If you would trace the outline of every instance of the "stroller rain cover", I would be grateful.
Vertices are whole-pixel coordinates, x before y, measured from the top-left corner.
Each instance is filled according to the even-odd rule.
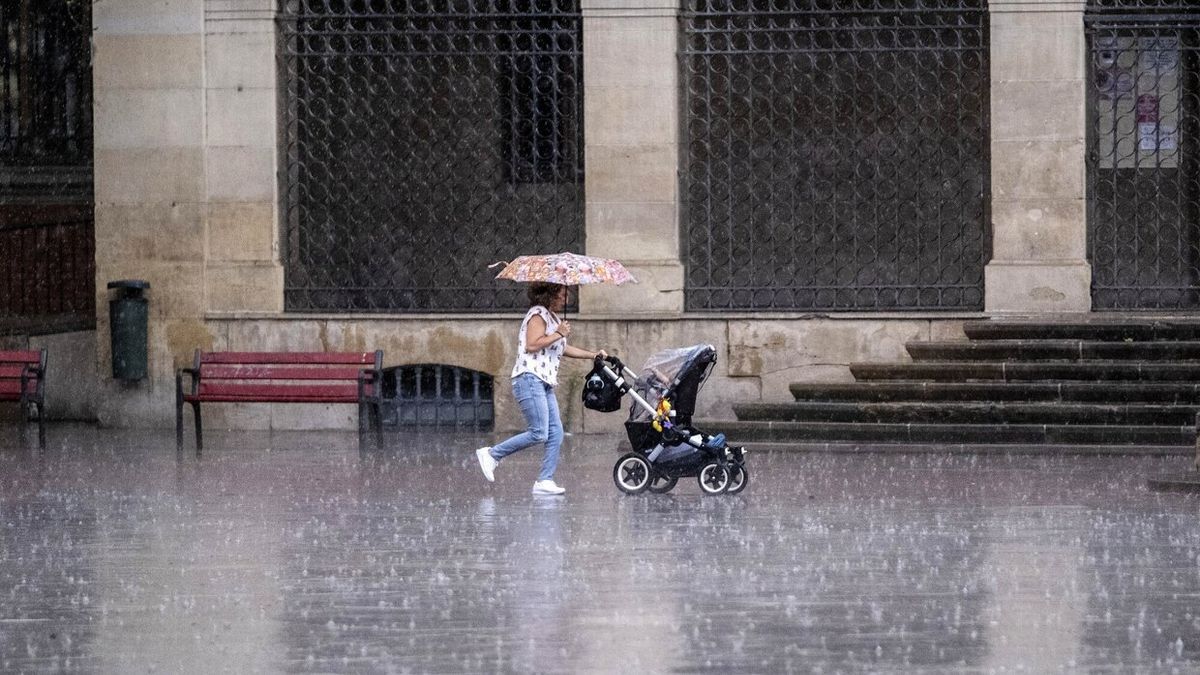
[[[697,360],[703,353],[715,351],[711,345],[699,344],[691,346],[667,349],[656,353],[646,360],[634,385],[635,390],[649,403],[652,408],[656,408],[664,395],[668,391],[680,380],[686,368],[698,366]],[[631,412],[630,421],[650,421],[652,414],[635,405]],[[707,371],[700,378],[697,384],[697,391],[707,377]],[[699,392],[690,392],[693,397]],[[703,366],[711,365],[705,362]]]

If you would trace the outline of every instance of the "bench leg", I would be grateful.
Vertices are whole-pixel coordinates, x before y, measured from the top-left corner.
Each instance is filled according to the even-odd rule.
[[[361,401],[357,407],[357,427],[360,443],[363,438],[365,425],[365,416],[367,412],[367,405]]]
[[[360,448],[363,444],[372,440],[370,433],[373,429],[372,418],[373,405],[369,402],[360,402],[358,406],[358,431]]]
[[[373,418],[373,424],[377,443],[381,449],[384,443],[383,435],[382,412],[380,404],[376,404],[372,406]]]
[[[37,404],[38,418],[38,428],[39,448],[44,450],[46,445],[45,424],[44,402],[40,402]]]
[[[177,390],[175,405],[175,411],[177,452],[181,452],[183,448],[183,401],[181,396]]]
[[[200,403],[197,401],[192,404],[194,420],[196,443],[196,454],[199,455],[202,450],[202,421]]]
[[[360,449],[370,439],[374,444],[376,448],[383,448],[382,418],[380,405],[370,402],[363,402],[358,405],[358,433]]]
[[[22,445],[28,441],[28,427],[32,419],[32,403],[22,398],[19,404],[21,414],[19,428],[20,426],[20,437]]]

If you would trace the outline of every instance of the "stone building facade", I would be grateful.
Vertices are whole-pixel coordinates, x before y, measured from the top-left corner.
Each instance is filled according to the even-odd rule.
[[[281,67],[281,11],[274,0],[95,0],[93,10],[96,332],[32,339],[89,366],[94,353],[95,385],[57,388],[76,410],[91,410],[104,425],[165,426],[173,419],[174,369],[189,363],[193,349],[384,350],[388,365],[440,363],[481,371],[503,382],[511,365],[519,312],[418,312],[290,311],[285,302],[287,227],[286,68]],[[702,399],[701,415],[729,418],[734,400],[786,400],[791,381],[850,381],[849,362],[906,360],[906,341],[960,337],[962,321],[984,317],[1093,311],[1092,272],[1088,248],[1088,51],[1084,0],[991,0],[986,7],[989,152],[982,302],[966,309],[874,308],[836,311],[783,307],[698,310],[688,307],[684,175],[687,133],[684,6],[662,0],[582,0],[584,252],[624,260],[641,282],[633,287],[582,289],[574,319],[578,343],[617,351],[635,364],[657,349],[701,342],[716,344],[721,358]],[[147,279],[150,287],[150,377],[138,384],[110,380],[106,281],[128,278]],[[213,407],[211,424],[241,428],[350,427],[354,411],[334,407],[245,405]],[[620,416],[584,412],[573,389],[562,396],[567,426],[578,433],[619,429]],[[515,428],[520,418],[505,386],[496,386],[497,428]]]

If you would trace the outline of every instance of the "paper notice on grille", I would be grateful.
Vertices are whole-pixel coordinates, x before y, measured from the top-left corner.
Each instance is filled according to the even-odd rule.
[[[1179,45],[1178,38],[1172,37],[1145,37],[1139,39],[1140,68],[1144,70],[1160,72],[1175,69],[1179,64]]]
[[[1144,122],[1138,124],[1139,144],[1139,150],[1144,151],[1154,151],[1158,149],[1158,127],[1157,123],[1148,123]]]
[[[1163,151],[1175,151],[1177,148],[1177,136],[1175,128],[1165,123],[1161,123],[1158,132],[1158,150]]]

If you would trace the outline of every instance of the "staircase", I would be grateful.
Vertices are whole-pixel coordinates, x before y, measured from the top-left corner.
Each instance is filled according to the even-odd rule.
[[[1071,321],[987,320],[964,323],[965,341],[908,343],[906,347],[914,362],[893,364],[851,363],[855,383],[795,383],[790,388],[795,401],[784,403],[751,403],[734,405],[737,422],[709,422],[707,426],[724,431],[733,442],[756,446],[830,444],[830,449],[880,445],[1047,446],[1056,451],[1119,452],[1190,454],[1196,442],[1196,420],[1200,407],[1200,319],[1160,320],[1088,320]]]

